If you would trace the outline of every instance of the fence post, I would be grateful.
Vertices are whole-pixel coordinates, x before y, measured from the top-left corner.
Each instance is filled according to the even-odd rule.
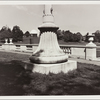
[[[86,59],[86,46],[84,51],[85,53],[85,61]]]

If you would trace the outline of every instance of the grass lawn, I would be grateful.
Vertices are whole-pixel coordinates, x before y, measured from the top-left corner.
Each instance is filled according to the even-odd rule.
[[[53,74],[51,73],[48,75],[44,75],[37,73],[33,73],[30,71],[26,71],[22,66],[22,61],[24,60],[28,60],[29,56],[30,55],[27,55],[11,53],[0,52],[0,94],[1,96],[10,95],[8,96],[15,95],[100,95],[100,66],[89,64],[78,63],[78,68],[66,74],[61,73],[57,74]]]
[[[86,45],[88,43],[84,42],[64,42],[63,40],[59,40],[58,43],[64,45]]]
[[[58,42],[59,44],[68,45],[85,45],[89,42],[64,42],[63,40],[59,40]],[[20,44],[30,44],[30,37],[23,37],[23,42],[18,43]],[[31,37],[31,43],[34,44],[38,44],[39,42],[39,38],[37,37]],[[100,46],[100,43],[96,42],[95,44],[99,46]]]

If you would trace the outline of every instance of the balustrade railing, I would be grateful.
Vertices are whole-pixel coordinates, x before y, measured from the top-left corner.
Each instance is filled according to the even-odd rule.
[[[68,54],[75,55],[78,57],[78,56],[83,56],[85,60],[86,58],[87,60],[86,56],[87,58],[87,50],[90,49],[94,49],[92,48],[97,49],[99,49],[100,51],[100,46],[95,46],[97,47],[91,46],[85,46],[81,45],[83,46],[79,45],[60,45],[60,47],[63,51],[63,52]],[[73,51],[77,50],[76,51],[76,52]],[[79,57],[79,58],[80,58],[81,57]]]
[[[86,60],[87,54],[87,50],[89,49],[93,49],[93,48],[97,50],[96,52],[99,52],[100,50],[100,46],[93,47],[91,46],[87,46],[83,45],[85,46],[81,45],[60,45],[60,47],[63,51],[65,53],[69,55],[83,56]],[[22,51],[26,52],[30,51],[28,52],[33,52],[37,49],[38,45],[39,44],[11,44],[13,45],[9,44],[0,44],[0,49],[2,49],[2,47],[4,51],[4,48],[6,48],[7,45],[7,48],[11,46],[15,46],[13,47],[15,48],[11,47],[14,49],[12,50],[18,51]],[[12,49],[5,49],[6,50],[10,50]]]
[[[32,50],[32,45],[26,45],[27,50]]]
[[[71,47],[61,46],[60,47],[63,51],[64,53],[71,54]]]

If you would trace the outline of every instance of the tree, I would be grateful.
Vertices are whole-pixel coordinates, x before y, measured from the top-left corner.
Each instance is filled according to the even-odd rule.
[[[97,32],[92,33],[94,36],[94,41],[96,42],[100,42],[100,30],[95,31]]]
[[[88,36],[89,34],[88,32],[85,36],[85,42],[88,42],[89,38]]]
[[[63,37],[65,42],[73,42],[73,33],[68,30],[69,31],[65,31],[64,33],[64,37]]]
[[[58,30],[57,31],[57,38],[58,40],[62,40],[63,39],[64,31]]]
[[[76,35],[75,39],[76,37],[76,42],[80,42],[82,40],[82,36],[80,32],[78,32],[77,31]]]
[[[73,36],[73,42],[77,42],[77,34],[74,33]]]
[[[6,26],[3,26],[1,30],[0,31],[0,40],[3,41],[4,41],[5,38],[9,38],[8,39],[13,37],[12,33],[10,28]]]
[[[18,41],[23,41],[23,33],[19,26],[15,25],[17,26],[14,26],[12,30],[13,36],[13,41],[17,42]]]
[[[26,31],[25,34],[26,37],[29,37],[30,35],[29,31]]]

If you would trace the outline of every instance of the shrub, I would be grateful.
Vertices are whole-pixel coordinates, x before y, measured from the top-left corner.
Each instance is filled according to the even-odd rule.
[[[75,70],[69,72],[65,74],[61,72],[62,73],[57,74],[49,73],[48,75],[37,73],[33,73],[30,71],[25,70],[22,66],[22,62],[17,60],[11,60],[13,61],[4,62],[0,62],[0,95],[100,95],[100,66],[89,64],[78,63],[78,68]]]
[[[100,74],[99,70],[100,70],[99,66],[93,65],[89,66],[91,65],[86,64],[78,63],[78,69],[76,70],[70,71],[70,72],[66,74],[62,73],[57,74],[49,73],[49,75],[44,75],[37,73],[31,73],[30,78],[31,76],[31,80],[30,84],[25,86],[24,89],[26,90],[26,94],[29,95],[78,95],[82,94],[80,95],[85,95],[100,94],[100,80],[99,82],[100,78]]]

